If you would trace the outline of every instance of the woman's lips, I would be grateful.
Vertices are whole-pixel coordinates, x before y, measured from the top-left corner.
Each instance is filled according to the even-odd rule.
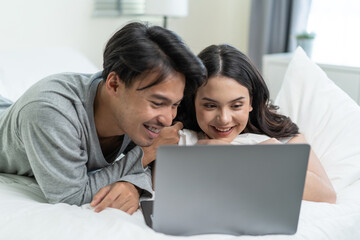
[[[220,128],[218,127],[212,126],[213,129],[216,134],[223,137],[226,136],[227,136],[232,133],[232,132],[234,128],[235,127],[229,127],[223,128],[225,127]]]

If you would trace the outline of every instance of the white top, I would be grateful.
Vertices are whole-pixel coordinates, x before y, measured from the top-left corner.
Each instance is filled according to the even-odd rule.
[[[250,144],[257,144],[266,140],[270,139],[270,137],[266,135],[261,134],[245,133],[241,133],[230,143],[235,145]],[[197,132],[187,129],[181,129],[183,130],[179,130],[179,134],[180,138],[178,145],[195,145],[199,139],[204,139],[206,135],[202,132]],[[283,143],[287,143],[291,138],[292,137],[287,137],[285,138],[278,139],[278,140]]]
[[[257,144],[266,140],[270,139],[270,137],[266,135],[260,134],[246,133],[244,133],[239,135],[230,143],[233,144],[237,145],[246,144]],[[191,130],[185,129],[179,131],[180,139],[178,144],[181,145],[195,145],[199,139],[204,139],[204,133],[202,132],[196,132]],[[284,139],[278,140],[282,142],[287,142],[289,139],[288,138]]]

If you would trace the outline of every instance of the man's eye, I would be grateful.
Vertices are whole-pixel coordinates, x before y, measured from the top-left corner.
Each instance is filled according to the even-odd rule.
[[[177,104],[173,104],[172,107],[174,109],[178,108],[180,104],[178,102]]]
[[[153,104],[158,107],[163,105],[163,103],[162,102],[158,102],[152,101],[152,105]]]

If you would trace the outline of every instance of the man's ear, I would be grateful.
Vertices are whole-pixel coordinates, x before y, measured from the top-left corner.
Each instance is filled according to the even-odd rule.
[[[125,88],[125,84],[114,71],[113,71],[109,73],[107,78],[106,81],[106,87],[107,91],[111,94],[117,95],[122,89],[123,88]]]

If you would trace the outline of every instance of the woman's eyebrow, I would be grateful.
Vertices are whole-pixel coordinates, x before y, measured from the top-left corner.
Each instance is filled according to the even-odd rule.
[[[213,102],[217,103],[218,101],[215,100],[207,97],[203,97],[202,100],[207,101]],[[242,97],[239,97],[228,102],[230,103],[235,102],[246,98],[244,96],[240,96]]]
[[[233,100],[229,101],[229,103],[235,102],[246,98],[244,96],[240,96],[242,97],[239,97]]]
[[[215,100],[207,97],[203,97],[201,100],[213,102],[217,103],[218,101]]]

